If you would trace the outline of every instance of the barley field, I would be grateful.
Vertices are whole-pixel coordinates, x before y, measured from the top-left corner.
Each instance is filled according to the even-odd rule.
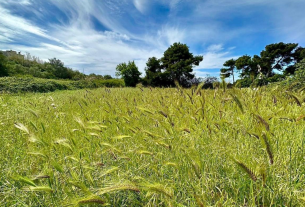
[[[124,88],[85,90],[16,95],[4,94],[0,95],[0,139],[0,206],[192,206],[305,206],[305,125],[304,92],[293,93],[274,88],[213,90],[201,90],[197,87],[192,89]]]

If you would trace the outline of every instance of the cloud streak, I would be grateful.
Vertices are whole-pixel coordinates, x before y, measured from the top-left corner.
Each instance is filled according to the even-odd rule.
[[[40,0],[0,1],[0,49],[11,49],[30,53],[45,60],[54,57],[61,59],[67,65],[81,71],[84,69],[86,73],[109,74],[114,75],[116,65],[120,63],[134,60],[143,73],[148,58],[154,56],[160,58],[165,50],[174,42],[180,42],[185,43],[189,46],[192,53],[204,56],[204,61],[194,70],[199,74],[204,74],[200,69],[219,71],[224,61],[245,54],[259,53],[266,44],[276,41],[298,42],[305,44],[302,38],[305,34],[304,16],[301,8],[305,8],[305,3],[295,0],[278,2],[274,0],[267,1],[259,0],[246,0],[241,2],[230,0],[221,0],[216,2],[212,0],[201,1],[197,0],[157,0],[153,1],[143,0],[88,0],[84,1],[70,0],[52,0],[48,1]]]

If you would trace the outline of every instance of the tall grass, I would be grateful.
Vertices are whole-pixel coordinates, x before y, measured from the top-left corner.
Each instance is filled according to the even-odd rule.
[[[0,155],[0,206],[101,206],[106,205],[117,206],[304,206],[305,143],[304,92],[298,95],[299,104],[294,97],[279,90],[260,89],[255,91],[248,89],[206,90],[196,89],[181,89],[126,88],[109,89],[105,88],[93,90],[64,91],[42,94],[1,95],[0,100]]]

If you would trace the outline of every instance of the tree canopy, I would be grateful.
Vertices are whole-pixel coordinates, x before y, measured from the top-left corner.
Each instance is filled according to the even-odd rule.
[[[182,86],[187,86],[190,80],[194,79],[193,68],[194,66],[198,66],[201,61],[203,60],[203,56],[195,56],[190,52],[188,46],[185,44],[179,43],[175,43],[169,47],[164,53],[161,59],[154,58],[156,57],[149,58],[146,64],[147,66],[145,70],[146,72],[146,76],[144,80],[146,84],[156,86],[163,86],[167,87],[170,86],[174,86],[176,80]]]
[[[129,61],[128,64],[124,63],[117,65],[116,70],[117,71],[116,74],[118,76],[122,76],[123,80],[124,78],[125,84],[126,86],[135,87],[137,83],[141,82],[140,81],[140,79],[141,71],[140,73],[134,61]]]
[[[223,65],[227,67],[221,69],[221,76],[225,78],[232,76],[234,77],[234,71],[235,67],[240,73],[240,78],[245,80],[243,82],[248,83],[252,81],[257,77],[261,78],[262,76],[273,81],[280,80],[285,76],[294,74],[296,69],[296,64],[305,58],[305,48],[300,47],[297,43],[287,43],[279,42],[281,43],[270,44],[265,47],[265,49],[260,52],[260,55],[248,56],[250,55],[244,55],[235,60],[231,59],[225,62]],[[282,75],[278,74],[282,72]],[[278,78],[272,78],[276,76]]]
[[[224,66],[227,68],[222,68],[221,71],[221,77],[226,78],[231,76],[232,74],[233,78],[233,83],[234,81],[234,76],[235,62],[237,62],[233,59],[229,59],[231,60],[227,60],[223,65]]]
[[[161,59],[163,69],[170,83],[173,85],[175,80],[179,82],[179,84],[183,86],[187,84],[187,80],[188,81],[194,78],[193,69],[194,66],[198,66],[201,61],[203,60],[203,56],[193,56],[193,54],[189,52],[189,47],[185,44],[179,43],[175,43],[169,47],[164,53],[163,57]]]
[[[6,57],[0,52],[0,77],[7,76],[8,74],[7,68],[5,66],[6,61]]]

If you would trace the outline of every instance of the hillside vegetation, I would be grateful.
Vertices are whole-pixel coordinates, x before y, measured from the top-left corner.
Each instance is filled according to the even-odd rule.
[[[76,81],[68,80],[63,80],[47,79],[28,77],[2,77],[0,80],[0,91],[3,93],[8,93],[31,92],[50,92],[58,90],[72,90],[89,88],[110,87],[124,87],[125,85],[124,80],[120,79],[108,79],[110,80],[95,79],[90,81],[86,80],[80,80]]]
[[[109,204],[111,206],[301,206],[305,204],[304,178],[305,170],[304,91],[300,90],[298,94],[275,89],[260,88],[256,89],[202,90],[201,86],[191,89],[171,89],[127,88],[66,91],[44,94],[29,94],[17,96],[1,95],[0,100],[1,119],[0,166],[0,206],[100,206]]]

